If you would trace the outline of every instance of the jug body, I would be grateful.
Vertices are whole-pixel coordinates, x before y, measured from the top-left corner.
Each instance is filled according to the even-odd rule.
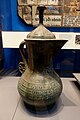
[[[54,71],[51,76],[51,72],[49,75],[49,72],[51,71],[45,70],[44,71],[39,73],[40,72],[31,72],[29,69],[25,71],[22,75],[20,80],[19,81],[18,86],[18,90],[23,100],[24,101],[28,104],[32,106],[34,106],[38,108],[38,107],[40,108],[44,108],[46,106],[53,104],[59,97],[62,91],[62,83],[60,79],[56,73]]]
[[[61,41],[57,41],[57,45],[55,42],[48,40],[50,41],[37,41],[27,40],[20,44],[20,49],[21,53],[25,66],[25,70],[20,79],[18,85],[18,90],[21,96],[26,103],[30,105],[37,106],[35,107],[43,108],[44,106],[53,104],[59,97],[62,91],[62,83],[59,76],[56,73],[53,68],[52,62],[53,54],[54,56],[58,49],[59,51],[60,49],[63,44],[64,43]],[[28,54],[28,59],[27,62],[25,56],[23,52],[24,47],[23,49],[24,43],[26,46],[26,50]],[[62,44],[60,44],[61,42]]]

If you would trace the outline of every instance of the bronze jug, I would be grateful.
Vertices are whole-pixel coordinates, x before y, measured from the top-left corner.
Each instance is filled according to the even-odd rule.
[[[22,75],[19,81],[18,86],[18,90],[23,100],[24,101],[28,104],[34,106],[38,108],[43,108],[44,106],[53,104],[59,97],[62,91],[62,83],[60,78],[54,70],[53,68],[52,61],[53,57],[61,48],[67,41],[68,40],[58,40],[56,39],[54,34],[44,27],[43,22],[43,12],[45,8],[46,7],[41,6],[39,8],[38,6],[39,12],[39,23],[40,23],[38,27],[30,33],[27,35],[27,39],[26,39],[21,43],[19,47],[22,58],[25,65],[25,70]],[[26,60],[26,57],[24,49],[24,45],[26,45],[26,49],[28,56],[28,60]]]

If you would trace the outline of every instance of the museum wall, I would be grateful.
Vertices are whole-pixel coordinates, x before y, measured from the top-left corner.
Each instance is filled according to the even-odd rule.
[[[19,34],[21,34],[21,32],[25,32],[29,32],[35,28],[35,27],[28,25],[25,24],[25,22],[23,22],[20,18],[17,13],[17,0],[3,0],[1,1],[0,2],[0,16],[2,25],[2,29],[3,33],[5,31],[12,32],[17,33],[15,32],[20,32]],[[71,45],[71,43],[69,44],[71,47],[65,48],[61,50],[57,56],[56,55],[54,62],[53,60],[54,66],[54,67],[56,70],[57,71],[63,76],[65,75],[66,76],[71,76],[72,72],[80,72],[80,61],[79,63],[80,55],[80,49],[79,51],[80,46],[73,47],[72,46],[74,42],[74,38],[72,41],[73,41]],[[9,39],[5,39],[4,41],[4,35],[2,36],[3,40],[4,44],[3,44],[4,46],[4,68],[7,69],[17,69],[17,67],[20,60],[21,62],[21,58],[18,47],[13,47],[12,48],[8,46],[6,48],[5,46],[7,45],[4,45],[6,42],[10,43],[7,40]],[[65,37],[67,38],[68,33],[72,33],[73,35],[73,32],[78,33],[80,32],[80,28],[61,27],[49,27],[47,28],[53,32],[67,32],[66,36]],[[16,46],[16,40],[12,37],[11,33],[9,33],[9,37],[8,37],[11,41]],[[78,49],[76,48],[78,47]],[[24,36],[23,37],[24,39]]]

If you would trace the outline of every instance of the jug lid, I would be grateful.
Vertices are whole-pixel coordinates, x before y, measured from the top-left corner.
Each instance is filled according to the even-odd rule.
[[[26,38],[31,39],[55,39],[56,38],[55,35],[46,28],[41,24],[39,26],[26,36],[28,37]]]
[[[27,35],[27,39],[32,39],[30,40],[35,39],[49,39],[47,40],[51,39],[55,39],[56,38],[54,34],[45,27],[44,28],[43,21],[43,13],[46,8],[47,7],[45,7],[42,5],[41,4],[38,8],[39,12],[39,26],[30,33]]]

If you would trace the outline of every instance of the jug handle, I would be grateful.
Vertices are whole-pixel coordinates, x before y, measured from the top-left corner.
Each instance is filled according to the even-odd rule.
[[[26,45],[26,42],[24,41],[20,43],[19,48],[20,53],[22,57],[23,62],[21,62],[19,63],[19,67],[18,67],[20,72],[22,73],[26,70],[25,69],[29,68],[28,67],[27,61],[25,56],[24,45]]]

